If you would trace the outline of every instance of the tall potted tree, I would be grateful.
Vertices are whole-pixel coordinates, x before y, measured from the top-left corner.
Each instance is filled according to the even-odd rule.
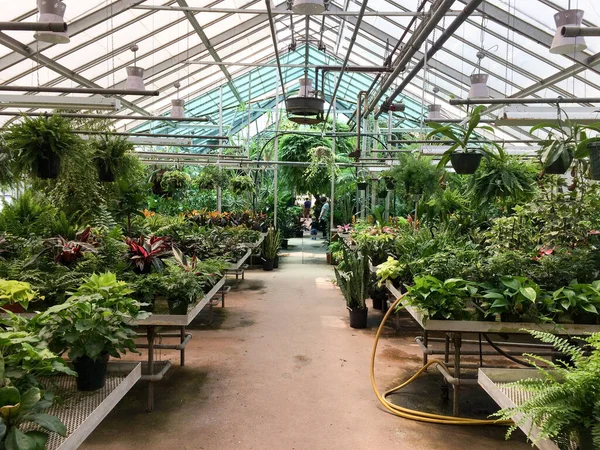
[[[451,145],[449,149],[445,151],[438,165],[439,168],[444,168],[449,160],[457,174],[473,174],[479,166],[484,155],[491,155],[490,151],[484,146],[472,144],[471,140],[474,132],[478,129],[494,132],[493,128],[485,125],[479,126],[482,112],[486,107],[481,105],[473,109],[466,128],[450,125],[443,125],[434,122],[428,123],[428,126],[434,129],[427,136],[428,139],[438,135],[441,135],[451,141]],[[490,144],[496,148],[498,144]]]

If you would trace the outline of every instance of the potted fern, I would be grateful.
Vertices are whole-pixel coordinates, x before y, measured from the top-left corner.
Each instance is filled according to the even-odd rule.
[[[358,329],[363,329],[367,327],[368,309],[365,301],[368,295],[367,290],[370,275],[367,257],[361,253],[354,253],[343,247],[343,265],[338,266],[335,270],[337,282],[346,300],[348,310],[349,310],[350,327]]]
[[[577,443],[579,450],[591,450],[600,448],[600,332],[579,340],[583,346],[576,345],[570,340],[555,336],[549,333],[529,330],[530,334],[544,342],[552,345],[565,356],[554,362],[535,355],[527,355],[529,361],[540,371],[537,377],[517,381],[511,385],[530,394],[526,401],[516,407],[503,409],[493,416],[503,419],[515,419],[515,424],[507,431],[507,437],[518,427],[529,421],[539,429],[537,440],[552,439],[564,448],[573,448],[571,442]]]
[[[115,176],[123,169],[126,154],[134,150],[133,144],[123,137],[115,136],[111,136],[107,134],[94,141],[92,145],[94,152],[93,158],[98,170],[98,175],[101,182],[111,182],[115,181]]]
[[[437,167],[443,169],[449,161],[457,174],[474,174],[481,162],[483,155],[490,153],[484,146],[475,146],[470,142],[476,129],[481,129],[494,132],[493,128],[489,126],[479,126],[482,111],[486,108],[483,104],[473,109],[466,128],[450,125],[443,125],[434,122],[428,123],[428,126],[433,129],[426,137],[429,139],[440,134],[451,141],[451,145],[449,149],[445,151]]]
[[[31,174],[42,179],[53,179],[59,177],[62,160],[80,158],[82,141],[77,135],[73,134],[71,126],[68,120],[59,116],[42,116],[36,118],[24,117],[22,122],[12,125],[4,136],[11,158],[11,164],[14,175],[25,174]]]
[[[218,188],[216,187],[226,188],[229,182],[229,177],[225,171],[221,170],[217,166],[213,165],[205,166],[193,182],[199,190],[212,190]]]

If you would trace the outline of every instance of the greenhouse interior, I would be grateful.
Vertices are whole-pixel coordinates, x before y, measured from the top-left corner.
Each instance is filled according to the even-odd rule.
[[[4,20],[0,25],[0,450],[142,449],[239,450],[503,449],[600,450],[600,3],[595,0],[76,0],[0,0]]]

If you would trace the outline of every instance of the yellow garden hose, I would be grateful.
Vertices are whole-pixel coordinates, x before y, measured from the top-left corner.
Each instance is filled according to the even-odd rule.
[[[387,396],[395,392],[400,390],[410,384],[432,365],[436,364],[447,368],[442,361],[434,360],[429,362],[418,370],[415,374],[406,381],[394,388],[389,390],[382,395],[378,390],[375,380],[374,373],[376,350],[384,326],[389,317],[395,310],[403,296],[400,296],[387,311],[378,329],[376,334],[371,356],[370,376],[372,387],[378,399],[385,409],[394,415],[407,419],[430,423],[454,425],[511,425],[514,423],[509,420],[498,420],[476,419],[465,418],[434,414],[413,410],[396,405],[387,400]]]

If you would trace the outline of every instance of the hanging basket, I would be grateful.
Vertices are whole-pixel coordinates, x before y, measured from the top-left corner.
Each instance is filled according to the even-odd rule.
[[[367,189],[368,183],[366,182],[358,182],[357,185],[358,189],[362,191],[365,191]]]
[[[567,158],[563,158],[562,154],[558,159],[553,162],[544,168],[546,174],[563,174],[567,171],[571,164],[573,159],[573,156],[569,154]]]
[[[457,174],[474,174],[479,166],[483,155],[480,153],[472,152],[467,153],[454,153],[450,155],[451,163],[453,168]]]
[[[590,178],[594,180],[600,180],[600,142],[596,141],[588,143],[587,147],[589,151],[590,167]]]
[[[60,158],[56,155],[52,154],[47,157],[39,157],[37,163],[35,174],[37,178],[44,179],[55,179],[59,176],[61,168],[61,163]]]
[[[385,190],[383,191],[378,192],[377,196],[381,199],[385,199],[387,196],[389,191]]]

